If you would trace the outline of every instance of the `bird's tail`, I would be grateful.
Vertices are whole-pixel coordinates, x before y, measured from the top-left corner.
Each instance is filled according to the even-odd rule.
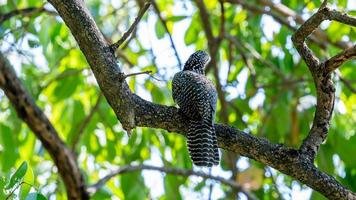
[[[213,125],[211,121],[209,120],[198,121],[190,120],[187,135],[188,151],[189,149],[190,156],[194,164],[198,166],[205,166],[210,167],[213,165],[219,165],[219,152],[217,144],[217,140],[215,130]]]

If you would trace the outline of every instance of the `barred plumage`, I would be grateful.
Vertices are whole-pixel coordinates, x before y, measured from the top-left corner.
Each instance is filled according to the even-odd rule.
[[[202,51],[197,51],[189,57],[188,61],[185,63],[183,71],[179,72],[174,76],[172,86],[172,92],[174,101],[178,104],[180,110],[187,118],[189,125],[187,133],[187,140],[190,156],[194,164],[198,166],[206,166],[219,165],[219,153],[214,125],[215,111],[216,111],[217,95],[216,89],[211,81],[205,77],[204,69],[210,58],[206,52]]]

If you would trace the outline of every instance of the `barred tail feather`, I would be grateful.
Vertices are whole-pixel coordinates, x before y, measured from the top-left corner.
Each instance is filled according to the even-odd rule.
[[[214,150],[213,163],[215,165],[219,165],[220,158],[219,155],[219,150],[217,142],[216,131],[215,133],[215,129],[213,126],[214,131],[213,136],[213,152]]]
[[[206,120],[202,121],[195,121],[191,120],[189,124],[187,135],[188,151],[189,149],[190,156],[194,164],[198,166],[205,166],[209,167],[219,164],[219,151],[217,145],[216,137],[214,128],[210,122]]]

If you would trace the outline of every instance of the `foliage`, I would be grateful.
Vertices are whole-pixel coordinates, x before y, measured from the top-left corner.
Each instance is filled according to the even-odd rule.
[[[184,137],[160,130],[147,128],[137,128],[129,139],[125,134],[114,113],[104,99],[99,97],[100,91],[84,57],[71,34],[61,19],[47,12],[24,16],[19,15],[3,22],[0,27],[0,50],[6,54],[22,81],[37,103],[45,112],[65,142],[71,147],[80,131],[79,142],[74,150],[78,155],[78,161],[88,183],[94,183],[113,168],[132,163],[147,163],[184,168],[192,168]],[[246,10],[240,6],[225,3],[225,32],[242,42],[242,51],[229,40],[223,40],[218,52],[219,79],[227,102],[228,123],[238,128],[247,130],[253,134],[264,137],[276,143],[284,143],[292,147],[298,147],[307,134],[313,119],[315,100],[315,88],[305,64],[299,57],[290,40],[293,31],[275,21],[270,17]],[[12,198],[31,199],[45,199],[53,196],[59,199],[65,199],[65,189],[57,174],[57,170],[44,148],[25,124],[20,121],[4,94],[0,92],[0,200],[12,193]],[[170,89],[172,76],[179,68],[163,24],[151,10],[138,27],[135,38],[118,53],[118,61],[125,73],[152,70],[155,78],[144,75],[127,78],[130,88],[139,95],[158,104],[173,105]],[[350,155],[355,151],[356,138],[354,126],[356,121],[356,96],[344,82],[340,80],[340,76],[356,88],[356,62],[347,62],[334,77],[337,87],[337,100],[327,142],[321,146],[316,163],[321,170],[333,175],[352,190],[356,191],[356,158]],[[160,177],[144,172],[126,173],[113,179],[94,195],[92,199],[102,199],[115,196],[121,199],[181,199],[189,193],[200,197],[207,197],[210,184],[206,181],[169,175]],[[298,188],[306,189],[289,177],[253,161],[234,155],[224,153],[219,172],[245,185],[253,185],[250,191],[260,199],[290,198]],[[208,49],[207,43],[198,9],[192,1],[170,1],[158,0],[157,4],[167,23],[168,31],[172,34],[180,56],[183,61],[196,49]],[[138,8],[136,1],[108,1],[90,0],[85,3],[108,41],[117,41],[135,18]],[[335,22],[321,26],[331,41],[356,41],[355,29]],[[21,8],[45,6],[48,10],[54,9],[45,2],[30,0],[0,0],[0,14]],[[303,16],[309,16],[321,6],[319,1],[282,0],[282,3]],[[219,33],[221,11],[217,0],[205,1],[214,36]],[[328,43],[324,49],[312,43],[313,50],[323,59],[340,51],[340,49]],[[219,184],[214,184],[214,190],[221,199],[232,198],[232,189]],[[356,10],[348,10],[348,6],[355,4],[354,0],[333,0],[329,3],[354,15]],[[243,55],[252,62],[255,74],[246,66]],[[221,101],[219,103],[216,120],[221,123]],[[324,199],[318,194],[313,192],[311,199]],[[208,76],[216,82],[216,78],[210,70]],[[155,192],[156,188],[161,188],[162,192]],[[253,5],[256,1],[245,1]]]

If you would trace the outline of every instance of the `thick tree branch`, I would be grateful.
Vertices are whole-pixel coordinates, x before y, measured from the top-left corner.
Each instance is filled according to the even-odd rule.
[[[158,105],[144,100],[131,92],[125,81],[119,82],[116,78],[120,71],[113,53],[96,26],[82,0],[65,1],[59,0],[50,0],[51,4],[55,7],[62,18],[73,34],[93,71],[95,76],[102,91],[124,127],[134,128],[135,126],[159,128],[180,133],[186,132],[187,128],[186,120],[179,113],[177,107]],[[223,148],[229,151],[236,152],[265,164],[271,166],[311,187],[330,199],[349,199],[356,198],[356,195],[338,182],[335,178],[319,171],[307,157],[299,151],[287,148],[282,145],[272,144],[268,141],[240,131],[226,125],[216,124],[216,131],[218,138],[219,147]]]
[[[0,52],[0,88],[3,90],[15,109],[19,117],[26,123],[36,136],[40,140],[47,151],[54,161],[61,176],[67,190],[67,197],[70,199],[88,199],[84,183],[83,177],[72,153],[59,137],[55,129],[45,115],[30,96],[18,78],[10,65]]]
[[[321,9],[307,20],[295,33],[292,37],[292,40],[297,50],[306,63],[313,77],[317,92],[317,103],[316,110],[312,127],[307,137],[303,142],[301,149],[304,152],[308,154],[310,159],[313,161],[320,146],[326,139],[328,133],[331,117],[333,112],[335,97],[335,90],[330,73],[344,62],[355,57],[356,52],[354,47],[348,49],[326,61],[321,63],[319,60],[308,47],[305,41],[308,36],[313,33],[324,20],[334,20],[346,24],[354,26],[356,25],[356,19],[336,11],[326,7]]]
[[[118,175],[126,173],[139,171],[146,170],[151,170],[163,172],[163,173],[176,175],[183,176],[196,176],[201,177],[205,179],[209,179],[214,180],[239,190],[244,194],[250,199],[256,199],[250,194],[236,182],[225,178],[208,174],[198,171],[184,169],[165,167],[160,167],[142,164],[140,165],[129,165],[123,166],[107,175],[102,178],[96,183],[88,187],[87,191],[89,192],[87,193],[93,194],[99,189],[103,186],[112,178]]]

